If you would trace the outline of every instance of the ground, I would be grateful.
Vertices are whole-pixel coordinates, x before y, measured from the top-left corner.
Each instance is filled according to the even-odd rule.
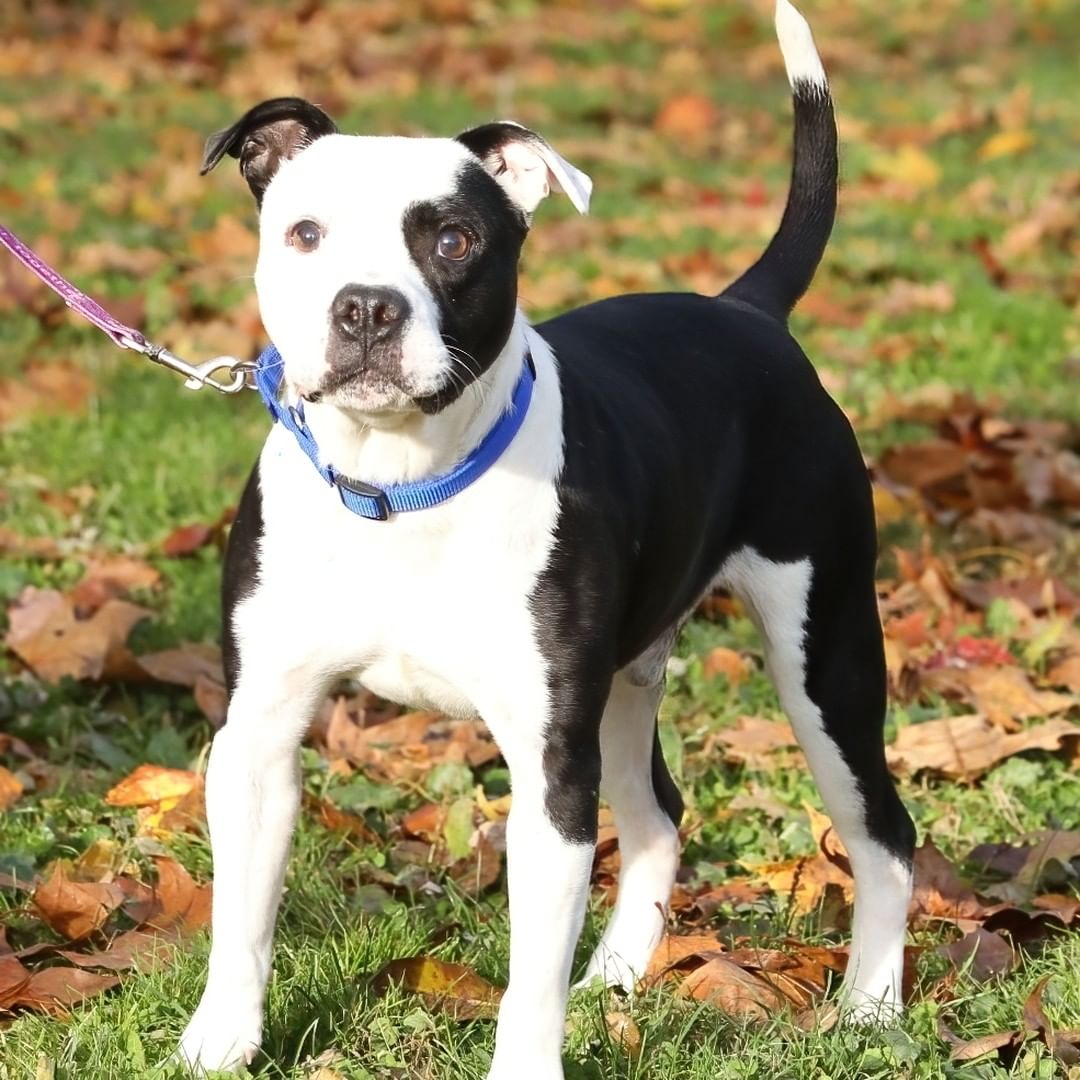
[[[910,0],[894,5],[805,0],[835,94],[842,145],[841,211],[832,245],[791,326],[852,419],[873,465],[882,531],[882,600],[895,687],[889,734],[903,736],[951,715],[976,713],[1017,743],[978,767],[919,744],[894,760],[919,833],[967,877],[943,905],[924,897],[912,923],[913,1003],[900,1030],[849,1031],[785,1008],[728,1008],[660,984],[629,1002],[587,990],[571,1002],[567,1078],[1060,1076],[1079,1059],[1026,1016],[1027,1041],[954,1062],[940,1023],[962,1040],[1025,1028],[1025,1001],[1045,976],[1044,1007],[1059,1030],[1080,1029],[1078,917],[1059,905],[1067,932],[989,930],[1010,948],[984,971],[936,951],[985,922],[996,899],[1030,914],[1035,894],[1076,897],[1080,790],[1073,733],[1026,750],[1028,735],[1076,714],[1075,586],[1076,422],[1080,421],[1077,244],[1075,13],[1064,0]],[[244,5],[205,0],[202,4],[28,5],[0,41],[0,219],[117,314],[189,359],[252,354],[263,344],[250,277],[256,248],[254,207],[230,160],[207,179],[197,177],[203,139],[261,98],[299,91],[334,112],[346,132],[444,134],[504,114],[535,127],[597,183],[588,219],[553,199],[538,212],[522,270],[521,299],[533,319],[615,292],[673,288],[717,292],[763,249],[784,205],[791,112],[766,2],[483,3],[472,0]],[[208,939],[194,915],[168,960],[81,1004],[17,1006],[3,964],[36,942],[98,949],[141,920],[127,901],[108,902],[84,933],[66,932],[42,889],[58,865],[84,886],[154,879],[176,860],[200,883],[210,879],[209,849],[199,825],[160,824],[104,795],[141,763],[198,773],[221,705],[212,664],[194,696],[102,656],[58,675],[72,657],[28,657],[17,613],[54,600],[80,628],[123,595],[151,611],[126,640],[134,656],[218,639],[219,540],[268,423],[258,400],[197,393],[84,326],[0,251],[0,610],[9,608],[9,647],[0,676],[0,848],[0,1077],[141,1078],[169,1054],[199,995]],[[386,719],[374,703],[351,697],[303,753],[310,808],[303,816],[286,886],[260,1075],[292,1078],[483,1077],[495,1030],[489,1019],[454,1019],[442,1002],[370,979],[391,959],[422,955],[460,963],[499,986],[506,970],[507,926],[502,878],[484,876],[478,836],[496,848],[507,774],[470,728],[465,758],[403,735],[409,768],[361,743],[359,718]],[[767,726],[747,750],[744,717],[782,721],[745,616],[720,598],[701,612],[680,643],[661,724],[665,751],[687,797],[685,874],[671,932],[712,935],[718,950],[835,945],[845,940],[845,877],[817,818],[818,795],[780,728]],[[1021,842],[1060,844],[1025,877],[1008,854],[970,858],[977,845]],[[614,853],[606,834],[581,961],[605,919]],[[21,957],[35,973],[62,966],[56,948]],[[807,998],[817,1008],[823,981],[804,972]]]

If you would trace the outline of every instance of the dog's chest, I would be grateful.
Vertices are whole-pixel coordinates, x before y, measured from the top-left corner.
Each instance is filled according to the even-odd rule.
[[[551,450],[538,422],[531,433],[525,425],[504,460],[478,483],[444,505],[382,522],[367,521],[346,510],[281,430],[273,432],[260,461],[264,530],[260,548],[259,587],[240,609],[239,629],[245,636],[272,637],[283,666],[306,676],[314,669],[327,678],[354,676],[376,694],[402,703],[462,715],[508,707],[513,685],[541,691],[544,662],[537,652],[530,599],[550,556],[559,504],[553,478],[558,462],[542,467]]]

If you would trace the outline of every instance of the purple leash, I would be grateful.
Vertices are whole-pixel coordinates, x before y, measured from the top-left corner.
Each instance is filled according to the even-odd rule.
[[[45,262],[13,233],[0,224],[0,242],[26,267],[63,299],[68,307],[104,332],[119,347],[136,351],[146,356],[152,361],[185,376],[185,386],[194,390],[208,385],[224,393],[234,393],[251,385],[249,375],[254,369],[254,363],[222,356],[197,365],[191,364],[161,346],[151,343],[138,331],[119,321]],[[213,376],[224,368],[232,377],[229,382],[220,382]]]

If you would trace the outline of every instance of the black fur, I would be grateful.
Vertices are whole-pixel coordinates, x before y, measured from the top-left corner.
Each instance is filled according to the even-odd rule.
[[[235,606],[254,591],[259,570],[258,561],[258,547],[264,531],[258,460],[245,486],[229,535],[224,562],[221,592],[222,608],[222,620],[223,662],[227,689],[230,699],[235,689],[239,675],[240,653],[231,618]]]
[[[318,137],[338,131],[333,120],[318,107],[301,98],[288,97],[268,100],[254,107],[230,127],[210,136],[206,143],[201,171],[204,176],[227,154],[240,160],[241,171],[259,205],[282,160],[293,157]]]
[[[415,400],[425,413],[435,414],[457,399],[466,387],[490,367],[506,343],[515,317],[517,294],[517,263],[527,230],[521,216],[503,190],[478,163],[463,166],[453,193],[439,200],[414,204],[406,211],[402,224],[406,245],[439,307],[441,336],[455,359],[454,376],[436,393]],[[438,256],[436,245],[439,232],[450,225],[463,229],[474,243],[469,255],[459,263]]]

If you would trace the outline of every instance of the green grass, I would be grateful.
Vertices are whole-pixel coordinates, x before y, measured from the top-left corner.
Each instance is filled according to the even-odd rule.
[[[140,323],[151,337],[191,330],[201,358],[227,347],[220,339],[250,296],[250,267],[199,255],[191,240],[225,214],[253,223],[249,197],[231,167],[194,181],[203,137],[261,97],[295,88],[334,105],[347,131],[447,133],[507,111],[536,126],[597,180],[593,214],[580,228],[556,199],[538,213],[521,289],[536,319],[639,280],[651,287],[684,288],[678,260],[706,250],[713,261],[701,286],[719,290],[767,241],[785,192],[790,116],[769,27],[750,5],[619,5],[595,14],[520,0],[495,17],[479,4],[443,50],[440,26],[392,16],[384,29],[365,27],[376,9],[354,4],[358,47],[381,75],[349,78],[341,64],[302,63],[313,41],[281,14],[281,44],[259,46],[287,66],[284,86],[246,71],[258,59],[222,26],[199,31],[215,61],[115,47],[76,64],[81,31],[27,21],[0,44],[0,219],[33,243],[54,236],[62,268],[110,304],[141,303]],[[845,139],[841,218],[813,291],[862,317],[858,325],[797,311],[792,327],[854,416],[933,378],[1000,402],[1007,413],[1077,419],[1074,250],[1049,238],[1009,262],[1010,288],[994,286],[971,246],[981,236],[994,244],[1055,193],[1068,200],[1080,106],[1075,91],[1075,20],[1066,3],[912,0],[885,14],[879,4],[807,0],[805,6],[830,67]],[[68,537],[74,549],[150,550],[164,584],[147,599],[158,617],[139,631],[138,650],[217,637],[217,551],[177,561],[153,556],[154,545],[179,524],[212,520],[236,500],[267,423],[259,402],[197,394],[76,322],[53,312],[47,330],[0,285],[0,379],[17,378],[27,360],[67,360],[89,371],[96,387],[84,410],[69,416],[29,416],[1,433],[0,521],[20,534]],[[312,1057],[336,1049],[342,1078],[484,1077],[494,1025],[452,1022],[406,996],[374,997],[368,977],[390,958],[429,951],[503,982],[507,947],[505,895],[390,896],[374,882],[386,852],[348,842],[305,819],[296,839],[275,957],[262,1076],[302,1078]],[[1053,941],[1005,979],[980,986],[961,976],[946,1006],[921,1000],[896,1032],[801,1032],[782,1016],[763,1029],[741,1026],[711,1009],[656,991],[628,1003],[587,991],[573,998],[565,1058],[568,1080],[1007,1076],[991,1061],[953,1067],[935,1029],[940,1015],[965,1039],[1019,1025],[1023,998],[1040,977],[1052,974],[1047,1007],[1063,1027],[1080,1027],[1080,938]],[[75,856],[102,834],[121,840],[138,861],[132,813],[106,808],[100,795],[135,763],[196,764],[211,734],[186,694],[68,685],[44,691],[18,676],[12,663],[0,677],[0,729],[32,741],[59,771],[56,791],[24,799],[0,819],[0,864],[42,870],[53,858]],[[701,757],[707,735],[747,712],[778,716],[774,693],[760,675],[735,688],[702,679],[696,659],[714,645],[750,646],[749,624],[737,619],[724,626],[695,623],[680,647],[690,664],[665,705],[664,743],[688,799],[686,864],[707,878],[739,873],[736,862],[787,858],[813,847],[802,803],[820,804],[810,778],[797,770],[750,771]],[[0,1079],[34,1076],[39,1057],[56,1062],[56,1077],[91,1080],[149,1076],[171,1050],[200,993],[207,942],[200,936],[163,972],[134,978],[63,1020],[26,1016],[0,1027]],[[959,860],[976,844],[1080,820],[1080,780],[1054,755],[1032,754],[1003,763],[977,785],[906,783],[902,792],[921,832]],[[697,143],[654,133],[651,118],[669,96],[704,92],[720,105],[718,128]],[[28,584],[70,586],[82,570],[76,557],[51,563],[9,558],[0,567],[0,608]],[[837,940],[774,903],[757,913],[727,912],[724,933]],[[942,170],[929,189],[906,191],[878,178],[882,156],[918,143]],[[87,244],[162,251],[161,265],[147,274],[69,269]],[[953,310],[889,315],[882,303],[895,279],[950,285]],[[982,163],[978,150],[998,129],[996,109],[1012,108],[1035,141],[1022,155]],[[611,1042],[602,1018],[608,1008],[632,1010],[645,1042],[637,1063]],[[95,495],[73,520],[47,505],[40,494],[89,483]],[[783,815],[726,809],[753,782],[772,793]],[[1049,1054],[1030,1045],[1008,1076],[1055,1077]],[[209,850],[200,839],[171,845],[194,874],[209,875]],[[190,8],[153,2],[141,10],[161,28],[182,26]],[[923,144],[926,126],[964,107],[977,119]],[[9,59],[36,33],[46,68],[25,72]],[[518,42],[512,65],[497,77],[484,65],[507,42]],[[875,346],[894,336],[908,346],[903,360],[875,359]],[[325,762],[305,756],[305,783],[326,788]],[[924,980],[934,975],[936,936],[922,933]],[[19,894],[0,891],[0,906],[20,928]],[[578,959],[598,937],[604,913],[592,913]],[[894,426],[872,436],[875,447],[913,432]],[[494,794],[506,778],[492,769],[478,778]],[[894,724],[923,718],[912,708],[893,711]],[[415,78],[415,48],[434,58]],[[747,205],[759,182],[768,205]],[[402,792],[395,812],[423,800]],[[722,214],[700,218],[718,198]]]

